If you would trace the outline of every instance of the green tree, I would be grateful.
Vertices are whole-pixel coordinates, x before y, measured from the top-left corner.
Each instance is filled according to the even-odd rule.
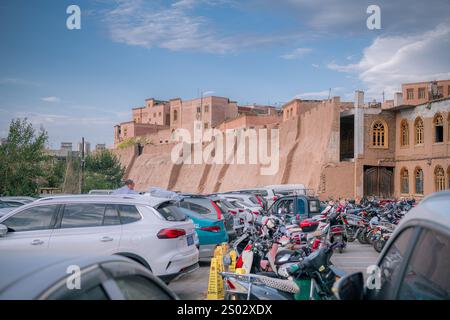
[[[9,195],[37,195],[38,181],[46,175],[43,164],[49,160],[44,148],[48,138],[47,132],[42,127],[37,133],[30,122],[26,119],[13,119],[10,124],[8,136],[5,143],[0,146],[0,194]]]
[[[95,189],[114,189],[119,187],[125,171],[116,155],[107,150],[92,155],[88,155],[85,160],[84,183],[82,192],[85,193]]]

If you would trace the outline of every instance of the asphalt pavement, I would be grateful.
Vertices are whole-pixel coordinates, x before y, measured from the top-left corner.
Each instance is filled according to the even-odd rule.
[[[361,271],[366,277],[366,270],[369,265],[375,264],[378,254],[371,245],[361,245],[356,241],[349,244],[342,254],[335,252],[333,255],[331,260],[336,267],[348,273]],[[188,300],[202,300],[206,298],[209,275],[209,262],[201,262],[199,269],[183,277],[172,282],[169,286],[181,299]]]

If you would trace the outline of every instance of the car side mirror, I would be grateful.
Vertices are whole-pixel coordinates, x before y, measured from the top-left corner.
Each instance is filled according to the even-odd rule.
[[[347,275],[343,277],[337,282],[333,285],[333,290],[338,298],[338,299],[343,300],[362,300],[364,296],[364,280],[362,272],[358,272]]]
[[[8,232],[8,227],[2,224],[0,224],[0,237],[2,237],[6,236],[6,235]]]

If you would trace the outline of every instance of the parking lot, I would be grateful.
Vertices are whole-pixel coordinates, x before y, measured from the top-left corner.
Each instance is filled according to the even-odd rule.
[[[361,271],[365,275],[367,267],[375,263],[379,254],[369,245],[362,245],[357,242],[349,243],[346,249],[342,254],[336,253],[332,256],[332,261],[336,267],[348,273]],[[209,274],[209,262],[201,262],[198,270],[184,277],[172,282],[169,286],[181,299],[202,300],[206,298]]]

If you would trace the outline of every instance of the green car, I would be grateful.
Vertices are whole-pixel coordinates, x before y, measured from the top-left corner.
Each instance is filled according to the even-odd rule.
[[[190,218],[194,223],[196,231],[199,241],[199,259],[211,258],[214,254],[214,250],[217,244],[221,244],[228,241],[228,235],[226,230],[224,224],[223,220],[219,220],[208,216],[197,213],[191,210],[179,207],[180,211]]]

